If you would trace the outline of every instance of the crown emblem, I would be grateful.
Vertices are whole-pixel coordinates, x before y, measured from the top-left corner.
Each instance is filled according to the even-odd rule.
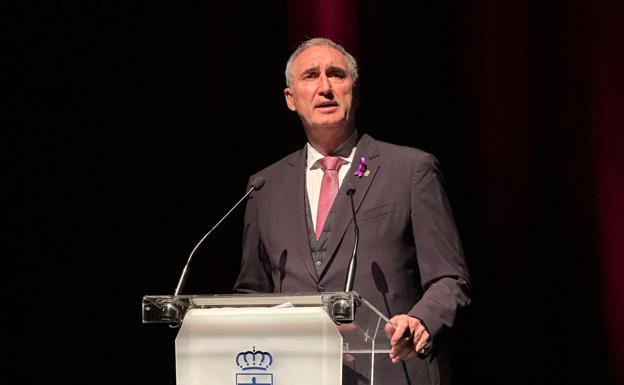
[[[272,363],[273,359],[272,355],[268,352],[257,350],[253,346],[252,351],[248,351],[240,352],[236,357],[236,365],[240,367],[243,371],[248,370],[261,370],[266,371]]]

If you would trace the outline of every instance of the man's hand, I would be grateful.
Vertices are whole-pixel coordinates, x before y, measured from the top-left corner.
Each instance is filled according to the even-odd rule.
[[[430,335],[422,324],[419,319],[403,314],[391,318],[389,323],[387,323],[384,329],[386,336],[390,339],[391,349],[389,354],[391,361],[395,364],[407,359],[419,352],[426,347],[430,340]],[[406,331],[410,331],[411,337],[406,337]]]

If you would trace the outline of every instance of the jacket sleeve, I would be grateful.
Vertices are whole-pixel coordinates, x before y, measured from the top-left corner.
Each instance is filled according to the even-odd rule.
[[[412,178],[411,211],[412,230],[415,243],[422,286],[424,292],[422,297],[412,308],[408,314],[422,320],[433,338],[446,328],[450,328],[454,325],[459,311],[470,303],[471,295],[468,270],[465,261],[461,244],[454,221],[450,205],[443,187],[443,179],[436,159],[429,154],[425,154],[416,163]]]

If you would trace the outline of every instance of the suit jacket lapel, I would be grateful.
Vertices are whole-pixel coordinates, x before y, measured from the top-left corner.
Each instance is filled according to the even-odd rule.
[[[351,167],[342,184],[339,192],[334,203],[335,207],[335,214],[333,230],[327,243],[326,255],[331,257],[329,264],[334,264],[336,256],[335,253],[341,242],[348,227],[352,220],[351,206],[350,199],[346,193],[347,189],[351,187],[355,188],[354,199],[354,205],[357,213],[364,199],[369,188],[372,183],[379,168],[379,161],[378,157],[379,153],[375,140],[368,135],[364,134],[357,144],[357,147]],[[365,157],[368,173],[359,178],[353,174],[357,170],[361,157]],[[322,274],[323,276],[329,267],[328,265]]]
[[[284,214],[287,222],[291,224],[293,230],[294,239],[294,243],[305,267],[309,275],[314,282],[318,284],[319,278],[314,266],[308,236],[306,212],[305,189],[305,182],[306,172],[305,173],[306,150],[305,145],[301,152],[295,154],[288,160],[289,168],[285,179],[294,183],[294,194],[286,194],[287,200],[283,207],[288,208]]]

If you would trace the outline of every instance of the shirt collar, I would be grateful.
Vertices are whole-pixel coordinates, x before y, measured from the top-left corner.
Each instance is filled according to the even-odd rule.
[[[352,162],[355,153],[358,134],[355,128],[352,133],[336,150],[332,155],[341,157],[341,166]],[[307,154],[306,169],[309,170],[320,168],[320,161],[325,156],[318,151],[308,142],[306,143],[307,150]]]

